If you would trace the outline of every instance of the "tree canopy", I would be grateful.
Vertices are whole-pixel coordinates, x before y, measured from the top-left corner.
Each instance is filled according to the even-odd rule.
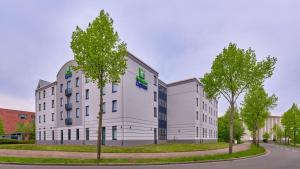
[[[286,137],[293,139],[293,141],[295,144],[297,140],[297,136],[296,134],[298,133],[300,126],[300,111],[297,105],[294,103],[290,109],[283,114],[281,122],[284,127],[285,133],[286,133]]]
[[[118,34],[114,29],[113,25],[113,21],[110,17],[108,13],[103,10],[101,10],[100,14],[89,24],[86,30],[83,30],[77,26],[75,31],[73,32],[71,46],[72,50],[74,54],[74,60],[76,61],[77,65],[73,67],[76,70],[81,70],[84,74],[86,78],[91,79],[95,83],[96,83],[99,89],[100,97],[99,115],[98,130],[97,153],[97,159],[100,160],[101,153],[102,135],[103,94],[103,89],[107,83],[119,83],[123,74],[124,76],[127,66],[127,46],[125,42],[121,41]]]
[[[219,140],[229,142],[229,130],[230,122],[229,124],[230,118],[229,120],[230,110],[229,108],[223,116],[218,118],[218,138]],[[241,141],[241,137],[243,136],[245,128],[244,130],[244,128],[243,123],[240,117],[240,115],[238,111],[239,110],[235,108],[234,121],[234,138],[239,144]]]
[[[200,79],[204,85],[204,89],[207,94],[208,98],[216,98],[222,96],[229,102],[231,110],[230,117],[230,132],[229,153],[232,153],[232,148],[234,116],[233,113],[235,104],[240,95],[248,90],[252,87],[263,83],[265,79],[271,77],[275,68],[276,58],[268,56],[265,60],[257,61],[255,52],[250,48],[246,50],[238,48],[236,44],[230,43],[227,48],[224,48],[222,52],[218,55],[213,62],[210,73],[206,73],[202,79]]]
[[[260,128],[261,128],[265,125],[265,121],[266,121],[270,114],[270,109],[275,107],[278,99],[274,94],[270,96],[268,96],[268,95],[264,89],[263,86],[257,86],[255,87],[254,87],[246,93],[244,100],[242,104],[241,113],[242,118],[248,129],[252,132],[253,136],[253,143],[257,144],[256,139],[256,135]]]

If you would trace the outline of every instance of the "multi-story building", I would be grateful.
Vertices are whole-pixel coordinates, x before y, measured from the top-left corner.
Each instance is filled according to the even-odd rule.
[[[207,99],[206,95],[203,89],[203,85],[195,78],[190,79],[172,83],[167,85],[167,106],[168,104],[167,126],[168,140],[180,142],[186,142],[197,143],[213,141],[217,141],[217,131],[218,103],[216,99],[211,100]]]
[[[176,118],[179,123],[182,117],[172,117],[172,113],[168,114],[170,108],[168,104],[169,89],[168,85],[158,79],[158,72],[153,69],[132,54],[128,53],[127,62],[127,68],[125,73],[118,84],[109,84],[104,87],[104,93],[102,139],[102,144],[108,145],[125,146],[145,144],[150,144],[167,141],[169,129],[169,119]],[[72,65],[76,65],[76,61],[72,60],[62,66],[58,72],[55,82],[39,81],[36,91],[36,133],[37,143],[42,144],[96,144],[98,132],[98,117],[100,101],[100,93],[95,83],[84,77],[84,72],[72,70]],[[200,131],[200,126],[205,126],[206,135],[205,140],[214,139],[213,134],[216,134],[215,129],[211,123],[216,123],[212,115],[206,113],[205,117],[211,119],[204,122],[205,124],[201,125],[200,116],[201,109],[199,105],[199,118],[197,122]],[[199,92],[199,103],[203,100],[207,106],[212,104],[204,97],[201,97]],[[183,101],[182,106],[190,106]],[[200,91],[201,84],[198,81]],[[196,136],[194,140],[199,140]],[[190,107],[185,108],[190,110]],[[193,116],[189,114],[186,116]]]

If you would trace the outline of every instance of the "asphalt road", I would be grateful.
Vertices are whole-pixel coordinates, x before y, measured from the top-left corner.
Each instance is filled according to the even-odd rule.
[[[0,165],[0,169],[55,169],[53,168],[62,169],[121,169],[182,169],[180,168],[187,169],[300,169],[300,149],[289,148],[281,146],[275,145],[264,145],[269,151],[269,153],[263,156],[248,159],[229,161],[222,162],[204,163],[181,164],[175,165],[163,165],[141,166],[110,166],[112,167],[104,166],[96,166],[84,167],[80,166],[76,167],[72,166],[32,166],[28,165],[23,166],[19,165]]]

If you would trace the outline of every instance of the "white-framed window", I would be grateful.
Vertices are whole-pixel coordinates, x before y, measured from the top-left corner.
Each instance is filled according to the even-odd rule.
[[[80,101],[80,97],[79,93],[76,93],[76,102],[79,102]]]
[[[77,77],[76,80],[76,87],[79,87],[79,77]]]
[[[54,108],[54,100],[52,100],[52,108]]]
[[[80,116],[80,109],[78,108],[76,108],[76,118],[79,118]]]
[[[154,117],[157,117],[157,109],[158,108],[154,107]]]
[[[63,120],[63,111],[61,111],[60,114],[60,119]]]
[[[60,101],[60,105],[62,108],[63,104],[63,98],[61,96]]]
[[[103,102],[102,107],[102,112],[105,113],[106,113],[106,106],[105,102]]]
[[[89,106],[87,106],[85,107],[86,113],[85,112],[86,116],[89,116]]]
[[[51,114],[52,121],[54,121],[54,113]]]
[[[89,98],[89,89],[86,89],[85,93],[86,99],[87,101]]]
[[[117,100],[113,100],[112,103],[112,112],[117,112]]]
[[[118,92],[117,91],[117,89],[118,85],[113,83],[112,84],[112,93]]]
[[[117,140],[117,126],[112,126],[112,140]]]
[[[157,93],[158,92],[154,91],[154,100],[156,103],[157,99]]]
[[[154,76],[153,80],[154,78],[154,83],[153,83],[156,87],[157,85],[157,76],[154,75]]]

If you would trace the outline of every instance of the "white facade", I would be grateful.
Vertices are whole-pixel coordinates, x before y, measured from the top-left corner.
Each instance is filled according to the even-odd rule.
[[[144,144],[151,144],[166,141],[166,137],[162,136],[167,133],[167,139],[170,140],[188,141],[193,140],[197,142],[212,140],[216,140],[217,136],[217,101],[208,101],[203,94],[202,85],[195,79],[190,82],[183,85],[165,84],[166,88],[163,93],[158,91],[158,73],[153,69],[131,54],[129,53],[127,58],[127,68],[119,84],[108,84],[104,90],[104,100],[103,129],[103,144],[108,145],[124,146]],[[57,80],[52,83],[46,81],[40,80],[36,92],[36,135],[37,143],[42,144],[96,144],[98,132],[98,118],[100,99],[100,92],[96,85],[88,79],[85,78],[84,74],[80,71],[75,72],[70,69],[72,65],[76,65],[75,61],[71,60],[62,66],[57,75]],[[141,73],[147,83],[146,87],[139,82],[138,78]],[[158,105],[158,101],[166,100],[168,96],[167,104]],[[198,106],[196,106],[196,98],[198,98]],[[176,128],[176,126],[184,124],[184,126]],[[196,113],[198,110],[198,117],[196,120]],[[178,129],[182,132],[177,134]],[[43,94],[45,91],[45,98]]]
[[[207,99],[205,94],[203,90],[202,84],[195,78],[182,81],[168,84],[168,92],[167,96],[168,100],[167,102],[168,108],[167,126],[168,140],[177,141],[189,142],[193,142],[197,143],[200,142],[217,141],[217,130],[218,104],[216,100],[211,100]]]

